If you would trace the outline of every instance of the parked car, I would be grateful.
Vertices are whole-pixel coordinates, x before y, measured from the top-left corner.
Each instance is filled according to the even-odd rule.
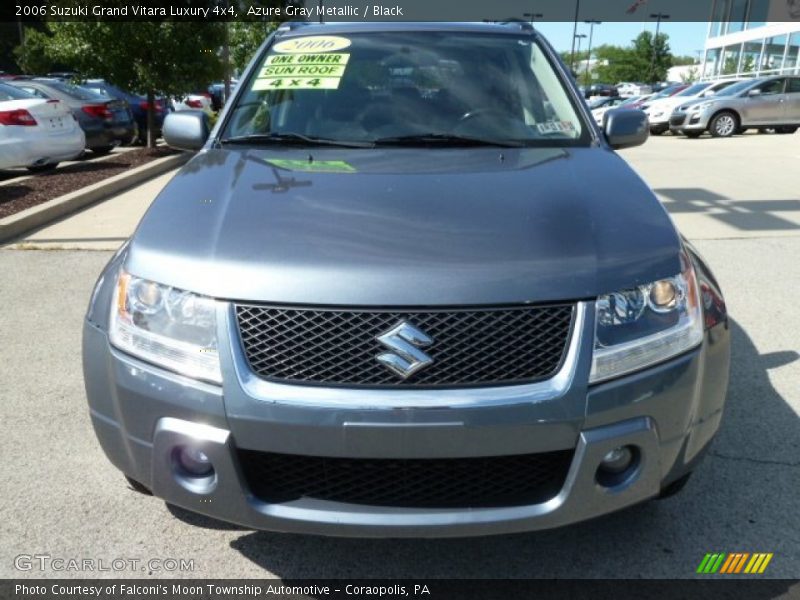
[[[653,102],[670,97],[688,88],[690,84],[675,84],[661,90],[661,91],[654,94],[645,102],[638,107],[642,110],[646,111]]]
[[[147,116],[149,104],[145,96],[127,92],[101,79],[90,79],[80,85],[85,88],[107,97],[127,101],[137,125],[139,143],[146,143],[148,131]],[[154,102],[154,128],[155,138],[160,137],[164,117],[166,112],[164,99],[156,98]]]
[[[620,108],[637,109],[642,110],[642,107],[646,105],[649,101],[653,99],[656,94],[651,93],[643,96],[630,98],[620,106]]]
[[[211,96],[212,104],[212,110],[216,112],[220,111],[223,107],[227,99],[225,97],[225,86],[224,82],[217,82],[212,84],[208,88],[208,92]],[[231,95],[235,91],[238,81],[232,78],[230,85]]]
[[[800,77],[789,77],[777,76],[741,81],[726,88],[712,97],[692,101],[677,107],[669,119],[670,128],[691,137],[698,137],[708,130],[713,137],[727,137],[743,132],[748,128],[773,128],[777,133],[788,134],[794,133],[800,126]]]
[[[588,100],[594,97],[606,97],[610,96],[614,97],[619,96],[617,89],[614,85],[598,83],[588,86],[585,93]]]
[[[97,154],[109,153],[115,146],[132,142],[137,135],[136,126],[133,116],[126,102],[121,100],[112,99],[75,85],[54,79],[31,79],[33,80],[13,81],[8,83],[41,98],[58,100],[69,107],[85,135],[87,148]]]
[[[620,96],[626,97],[643,96],[652,93],[652,87],[646,84],[639,83],[624,82],[617,84],[616,88]]]
[[[75,158],[83,152],[85,145],[85,137],[68,107],[58,100],[48,100],[37,97],[16,87],[0,82],[0,170],[16,167],[25,167],[34,172],[55,168],[58,162]]]
[[[729,86],[737,82],[739,80],[726,80],[724,81],[695,83],[673,95],[649,102],[646,110],[649,120],[651,134],[661,135],[670,129],[670,119],[674,109],[678,106],[691,100],[709,98]]]
[[[174,111],[193,110],[200,110],[209,115],[214,114],[211,93],[207,93],[186,94],[188,95],[173,98],[172,103],[172,108]]]
[[[579,521],[679,491],[701,459],[720,423],[728,377],[730,327],[719,288],[707,265],[681,236],[656,196],[614,150],[644,143],[648,136],[646,114],[635,110],[610,110],[600,130],[554,50],[529,23],[400,23],[357,22],[281,26],[261,48],[211,136],[207,116],[197,110],[172,113],[164,120],[165,141],[196,154],[156,197],[134,233],[104,269],[91,296],[83,332],[83,368],[92,423],[104,451],[135,487],[186,509],[251,528],[347,536],[463,536],[540,529]],[[325,66],[326,80],[268,68],[275,63]]]
[[[627,99],[623,97],[598,97],[588,102],[588,106],[595,121],[600,126],[602,126],[605,113],[609,110],[616,107],[620,107],[626,103]]]

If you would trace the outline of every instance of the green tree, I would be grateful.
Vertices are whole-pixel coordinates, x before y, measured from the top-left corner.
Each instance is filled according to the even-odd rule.
[[[230,51],[231,65],[236,73],[241,73],[255,54],[259,47],[278,25],[275,21],[270,22],[252,21],[236,21],[230,23],[229,28]]]
[[[694,65],[699,61],[693,57],[687,55],[679,56],[674,56],[673,54],[672,61],[672,66],[685,66]]]
[[[221,77],[223,69],[218,53],[224,37],[224,23],[179,22],[165,21],[138,22],[47,22],[47,36],[29,36],[18,55],[25,57],[26,69],[39,70],[42,62],[58,63],[79,72],[81,76],[102,78],[125,89],[144,92],[148,102],[148,146],[155,147],[155,139],[153,135],[155,98],[157,94],[175,95],[184,93],[200,85]],[[105,2],[108,6],[117,2]]]
[[[636,58],[636,62],[642,69],[643,77],[639,80],[655,82],[665,80],[669,69],[674,64],[668,41],[668,34],[659,34],[656,40],[650,32],[644,31],[634,41],[633,47]]]

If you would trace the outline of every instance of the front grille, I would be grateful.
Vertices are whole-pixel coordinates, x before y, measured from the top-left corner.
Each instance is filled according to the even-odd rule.
[[[670,118],[670,125],[673,126],[679,126],[683,125],[686,119],[686,115],[675,115]]]
[[[314,457],[239,450],[238,455],[247,484],[256,497],[268,503],[278,503],[307,498],[364,505],[415,508],[469,508],[519,506],[542,503],[554,497],[562,488],[574,454],[572,450],[535,454],[492,457],[433,459],[366,459]]]
[[[566,354],[574,311],[574,303],[531,307],[413,311],[303,309],[250,305],[236,305],[236,313],[239,331],[246,358],[252,371],[261,377],[272,381],[331,385],[392,387],[403,386],[451,386],[502,385],[547,379],[557,372]],[[423,350],[435,361],[404,380],[376,360],[377,355],[391,351],[375,339],[405,320],[435,340]]]

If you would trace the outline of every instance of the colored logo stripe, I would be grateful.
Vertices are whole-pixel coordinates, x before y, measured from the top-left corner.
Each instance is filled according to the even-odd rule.
[[[695,571],[699,574],[713,574],[717,573],[722,574],[760,574],[765,572],[767,566],[773,557],[773,553],[707,553]]]

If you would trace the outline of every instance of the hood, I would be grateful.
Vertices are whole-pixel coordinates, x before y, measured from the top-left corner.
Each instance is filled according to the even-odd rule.
[[[712,103],[724,101],[726,97],[719,97],[715,95],[711,96],[702,98],[690,98],[676,106],[676,108],[685,107],[687,108],[693,106],[701,104]]]
[[[647,111],[649,113],[668,111],[682,104],[694,101],[697,97],[668,97],[653,101],[649,105]]]
[[[127,269],[138,276],[218,298],[280,303],[401,306],[495,304],[576,300],[674,275],[679,271],[680,240],[665,210],[653,194],[618,155],[604,148],[458,149],[282,149],[274,148],[210,150],[197,155],[172,179],[147,212],[132,239],[126,261]]]

